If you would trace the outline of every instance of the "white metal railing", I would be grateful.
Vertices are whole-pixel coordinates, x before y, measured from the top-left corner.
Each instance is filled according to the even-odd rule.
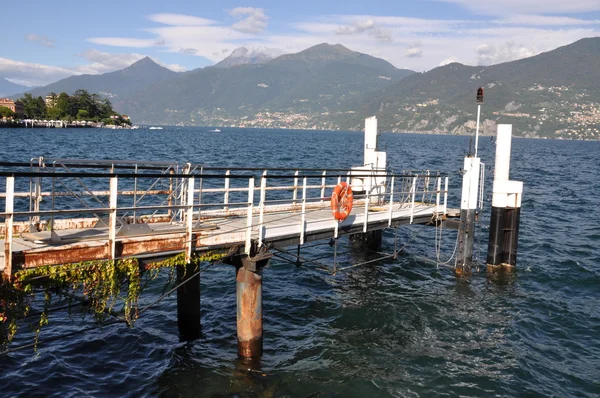
[[[61,173],[52,167],[53,172],[43,171],[37,164],[33,172],[0,172],[6,180],[6,188],[0,195],[5,200],[4,212],[0,214],[4,219],[4,253],[12,253],[13,229],[16,219],[27,223],[47,221],[46,225],[52,233],[55,229],[55,219],[92,216],[102,220],[107,216],[108,220],[104,224],[108,230],[108,259],[114,259],[119,232],[125,225],[140,222],[165,221],[180,226],[185,234],[185,252],[188,259],[192,256],[194,227],[203,219],[231,216],[245,217],[244,252],[250,255],[255,230],[258,245],[263,246],[268,223],[265,217],[268,212],[295,212],[301,215],[296,221],[300,245],[305,243],[309,213],[329,208],[329,198],[325,195],[327,189],[335,187],[344,178],[350,184],[352,170],[322,171],[296,169],[293,173],[263,169],[258,186],[253,175],[232,173],[232,169],[222,169],[224,174],[209,174],[210,169],[189,165],[169,165],[144,174],[136,163],[131,170],[139,173],[116,173],[112,166],[109,173],[74,172],[61,166]],[[434,207],[437,214],[446,214],[448,193],[448,178],[426,172],[420,174],[386,174],[386,183],[371,186],[365,193],[355,194],[355,207],[363,206],[362,232],[368,231],[372,211],[387,212],[387,226],[393,226],[394,211],[401,209],[410,210],[410,224],[414,221],[417,196],[421,203]],[[5,269],[11,270],[12,255],[5,257]],[[339,235],[339,224],[333,221],[333,238]],[[29,191],[16,191],[15,186],[26,188],[29,182]],[[65,189],[59,191],[56,187],[58,183]],[[238,172],[257,169],[234,169]],[[255,197],[255,190],[259,190],[258,202]],[[102,187],[108,179],[108,190]],[[51,198],[50,203],[39,198]],[[49,183],[52,189],[43,190]],[[29,209],[23,201],[29,200]],[[74,207],[77,202],[84,207]]]

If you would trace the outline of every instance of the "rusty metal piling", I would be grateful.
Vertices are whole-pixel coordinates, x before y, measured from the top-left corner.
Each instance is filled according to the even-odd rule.
[[[262,270],[251,271],[243,267],[237,269],[236,276],[237,318],[238,355],[243,358],[252,358],[262,356],[263,349],[262,284]]]

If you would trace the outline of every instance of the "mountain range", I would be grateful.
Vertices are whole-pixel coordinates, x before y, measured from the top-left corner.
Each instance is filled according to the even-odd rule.
[[[71,76],[46,86],[33,89],[28,92],[35,96],[44,96],[52,92],[57,94],[64,92],[71,94],[79,89],[84,89],[92,93],[97,93],[110,99],[114,102],[119,101],[143,89],[156,83],[176,77],[179,74],[157,64],[148,57],[146,57],[123,69],[99,75],[91,75],[87,74]]]
[[[29,89],[29,87],[13,83],[5,78],[0,77],[0,98],[4,97],[8,97],[13,95],[24,91]]]
[[[573,138],[599,138],[600,115],[600,38],[587,38],[557,49],[528,58],[490,66],[470,66],[453,63],[422,73],[396,68],[385,60],[353,51],[341,45],[320,44],[297,53],[284,55],[274,58],[242,48],[234,51],[230,56],[216,65],[177,74],[145,58],[122,70],[101,75],[73,76],[47,86],[31,90],[32,95],[44,95],[50,92],[72,92],[80,88],[99,93],[111,99],[117,111],[127,113],[138,123],[195,125],[314,128],[361,130],[365,116],[378,116],[380,129],[386,131],[417,131],[433,133],[467,134],[474,133],[476,111],[475,94],[477,87],[484,87],[486,93],[482,111],[482,133],[493,133],[496,123],[513,123],[516,135]]]

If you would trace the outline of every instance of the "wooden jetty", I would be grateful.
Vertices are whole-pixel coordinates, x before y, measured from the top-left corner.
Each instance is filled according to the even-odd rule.
[[[262,355],[262,267],[268,262],[273,250],[294,246],[299,250],[304,244],[319,240],[329,240],[334,243],[343,235],[359,236],[372,247],[381,246],[381,230],[408,224],[437,225],[457,212],[448,209],[448,177],[437,172],[393,172],[386,168],[384,152],[377,152],[376,119],[366,119],[364,164],[350,169],[303,169],[219,168],[187,163],[35,158],[26,163],[0,163],[0,174],[5,189],[0,194],[5,209],[0,215],[4,220],[0,270],[9,276],[17,270],[92,260],[114,260],[128,258],[150,261],[184,253],[188,262],[197,253],[228,249],[229,254],[224,261],[236,266],[238,310],[238,352],[241,357],[253,357]],[[199,332],[200,296],[198,277],[178,291],[178,319],[181,333],[195,335]],[[354,204],[351,214],[341,223],[333,218],[330,201],[332,188],[344,181],[354,190]]]

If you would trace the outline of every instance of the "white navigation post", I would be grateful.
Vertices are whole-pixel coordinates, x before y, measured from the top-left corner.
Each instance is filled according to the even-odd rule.
[[[497,131],[495,165],[493,188],[492,208],[490,224],[490,233],[487,258],[488,271],[500,266],[514,267],[516,263],[521,204],[523,187],[523,181],[509,181],[512,132],[512,125],[498,125]]]
[[[469,153],[464,159],[463,174],[463,181],[461,199],[461,208],[457,247],[457,255],[455,265],[456,273],[460,275],[467,275],[471,273],[471,268],[473,261],[473,252],[475,229],[475,221],[477,216],[479,187],[481,166],[480,160],[477,156],[479,127],[481,103],[483,102],[483,88],[477,89],[477,101],[478,105],[475,149],[474,154]]]
[[[356,201],[364,200],[365,206],[365,221],[368,214],[368,208],[369,204],[383,204],[385,200],[387,176],[386,159],[386,152],[382,151],[378,151],[378,126],[376,117],[374,116],[365,119],[364,142],[364,155],[362,166],[352,167],[351,176],[351,187]],[[365,231],[364,233],[351,235],[351,241],[354,243],[360,242],[362,244],[366,243],[367,247],[376,250],[381,246],[382,239],[382,235],[381,231]]]

